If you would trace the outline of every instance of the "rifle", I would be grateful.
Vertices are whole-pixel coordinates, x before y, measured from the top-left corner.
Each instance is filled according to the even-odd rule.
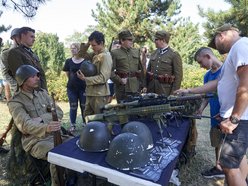
[[[114,39],[114,38],[113,36],[109,47],[109,53],[111,51]]]
[[[14,122],[13,117],[12,117],[9,123],[7,128],[6,129],[6,130],[2,135],[0,139],[0,148],[6,140],[7,134],[11,129]]]
[[[57,175],[58,173],[59,184],[60,186],[64,186],[65,184],[65,169],[62,167],[56,165]],[[56,111],[56,106],[54,97],[54,93],[51,93],[52,100],[51,109],[52,117],[53,121],[58,121],[58,117]],[[54,140],[54,145],[55,147],[62,143],[62,139],[61,137],[60,130],[56,131],[53,132]]]

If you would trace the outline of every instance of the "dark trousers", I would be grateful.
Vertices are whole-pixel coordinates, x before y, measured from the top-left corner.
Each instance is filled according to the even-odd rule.
[[[70,121],[72,125],[75,125],[76,123],[77,112],[78,104],[78,100],[80,104],[81,113],[82,117],[83,122],[84,121],[83,114],[85,106],[86,98],[85,94],[85,90],[83,89],[67,88],[67,92],[69,100],[70,108]]]

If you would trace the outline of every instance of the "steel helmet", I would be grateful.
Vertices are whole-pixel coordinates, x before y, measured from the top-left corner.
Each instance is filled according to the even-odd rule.
[[[82,150],[92,152],[99,152],[108,150],[111,139],[111,135],[109,129],[108,129],[106,124],[98,121],[92,121],[94,122],[90,122],[84,127],[83,128],[78,142],[78,145]]]
[[[144,148],[146,147],[143,146],[141,138],[135,134],[134,133],[126,132],[127,133],[122,133],[118,135],[114,138],[110,144],[109,150],[108,150],[106,158],[106,162],[110,165],[118,169],[123,170],[131,170],[146,166],[148,164],[149,160],[149,151]]]
[[[21,86],[28,78],[33,76],[39,74],[39,71],[37,69],[30,65],[21,65],[16,71],[16,73],[15,78],[19,86]]]
[[[132,121],[126,124],[125,125],[122,130],[122,133],[127,132],[129,132],[137,134],[141,139],[143,144],[146,149],[150,149],[154,146],[153,141],[152,135],[150,130],[144,123],[137,121]]]
[[[11,32],[10,39],[13,39],[14,36],[19,35],[19,28],[14,28]]]
[[[90,61],[89,60],[85,60],[85,62],[84,60],[80,67],[81,72],[87,77],[94,76],[97,74],[97,69],[95,65]]]

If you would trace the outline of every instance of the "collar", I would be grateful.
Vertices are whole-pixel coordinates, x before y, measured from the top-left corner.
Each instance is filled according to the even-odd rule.
[[[167,52],[169,47],[167,45],[167,47],[160,49],[159,48],[160,54],[163,54]]]
[[[23,94],[29,98],[29,99],[33,100],[35,96],[36,98],[38,94],[38,93],[35,89],[33,93],[27,92],[23,90],[21,90],[22,94]]]

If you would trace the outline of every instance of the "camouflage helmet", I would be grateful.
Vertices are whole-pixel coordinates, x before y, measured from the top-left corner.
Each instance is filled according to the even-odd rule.
[[[21,65],[16,71],[15,78],[19,86],[21,86],[28,78],[33,76],[39,74],[39,71],[37,69],[30,65]]]
[[[118,135],[114,138],[110,144],[109,150],[108,150],[106,158],[106,162],[110,165],[118,169],[123,170],[131,170],[139,168],[144,167],[148,164],[149,160],[149,152],[143,145],[141,138],[137,135],[133,133],[127,132],[126,133],[122,133]]]
[[[11,32],[10,39],[13,39],[13,37],[19,35],[19,28],[14,28]]]
[[[108,129],[106,124],[98,121],[92,121],[94,122],[90,122],[83,128],[79,138],[78,145],[82,150],[92,152],[99,152],[108,150],[111,139],[111,137],[109,129]]]
[[[137,121],[132,121],[126,124],[125,125],[122,130],[122,133],[126,132],[130,132],[138,135],[141,139],[143,144],[146,149],[150,149],[154,146],[153,141],[152,135],[150,130],[144,123]]]
[[[87,77],[93,76],[97,75],[97,69],[95,65],[90,61],[89,60],[85,60],[85,62],[84,60],[80,67],[81,72]]]

